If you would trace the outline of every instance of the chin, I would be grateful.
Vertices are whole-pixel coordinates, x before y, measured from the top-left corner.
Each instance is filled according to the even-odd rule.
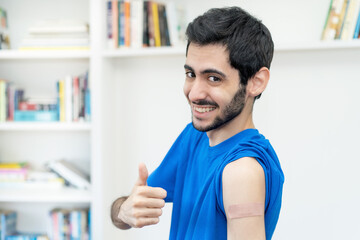
[[[192,120],[192,124],[195,129],[202,132],[207,132],[214,129],[215,128],[217,128],[212,125],[214,124],[206,124],[208,125],[203,124],[199,124],[193,121]]]

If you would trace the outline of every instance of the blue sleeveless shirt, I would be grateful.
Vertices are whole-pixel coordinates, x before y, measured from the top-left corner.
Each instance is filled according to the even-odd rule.
[[[190,123],[180,135],[175,142],[160,165],[149,177],[147,182],[149,186],[164,188],[167,192],[166,202],[173,202],[172,220],[169,240],[197,240],[201,239],[210,240],[227,240],[227,221],[223,203],[222,184],[222,172],[227,164],[244,157],[254,157],[262,167],[265,174],[266,188],[265,211],[265,225],[266,239],[271,239],[280,213],[284,176],[277,156],[268,140],[255,129],[247,129],[213,147],[209,147],[209,140],[206,134],[196,130]]]

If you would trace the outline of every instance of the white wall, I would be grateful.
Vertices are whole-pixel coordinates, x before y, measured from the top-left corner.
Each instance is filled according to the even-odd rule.
[[[255,124],[271,141],[278,153],[285,175],[283,206],[278,225],[273,239],[285,240],[320,239],[357,239],[359,235],[358,221],[360,193],[356,185],[360,180],[360,175],[356,173],[360,163],[357,152],[360,116],[358,109],[360,100],[357,94],[360,84],[357,70],[360,66],[359,55],[360,49],[354,50],[342,50],[291,52],[276,52],[271,71],[271,78],[268,88],[255,107]],[[150,171],[157,166],[178,134],[190,120],[189,110],[182,92],[184,57],[146,57],[109,61],[105,82],[114,83],[108,93],[114,95],[112,104],[115,126],[113,134],[109,136],[109,143],[115,144],[112,159],[106,160],[115,167],[109,168],[108,183],[105,199],[109,205],[117,196],[128,194],[137,176],[137,164],[142,161],[146,163]],[[258,0],[248,1],[214,1],[203,1],[187,1],[190,19],[208,8],[225,4],[242,6],[263,20],[272,32],[275,43],[293,41],[307,41],[319,39],[328,9],[329,0],[315,1],[287,1],[283,0],[271,1]],[[168,239],[171,206],[168,206],[159,226],[127,231],[121,231],[114,228],[107,218],[104,231],[108,239]]]

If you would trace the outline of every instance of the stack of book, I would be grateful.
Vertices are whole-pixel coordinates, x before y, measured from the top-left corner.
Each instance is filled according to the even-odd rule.
[[[0,122],[11,121],[43,122],[56,121],[67,122],[90,121],[91,116],[90,105],[90,90],[89,86],[88,73],[77,76],[68,76],[56,82],[57,96],[53,98],[43,98],[29,97],[25,98],[23,89],[19,89],[12,83],[8,81],[0,79]]]
[[[17,218],[17,214],[15,211],[7,210],[0,210],[0,240],[6,240],[8,235],[12,235],[12,234],[16,233],[16,226]]]
[[[22,50],[89,50],[89,28],[87,23],[81,21],[71,20],[45,20],[47,21],[42,21],[29,28],[27,37],[23,40],[19,49]]]
[[[90,121],[91,116],[90,105],[90,91],[89,84],[88,73],[78,76],[68,76],[63,79],[60,79],[57,83],[57,94],[58,110],[59,121],[63,122],[67,122]]]
[[[323,31],[321,39],[324,40],[332,40],[336,39],[343,40],[360,39],[360,0],[331,0],[329,9],[327,17]]]
[[[72,186],[79,189],[90,189],[91,187],[91,183],[90,183],[88,175],[87,175],[70,162],[63,159],[59,160],[49,161],[46,165],[47,168],[57,174],[61,177],[66,181],[67,185]]]
[[[49,235],[51,239],[56,240],[66,239],[79,240],[88,240],[90,237],[89,231],[90,221],[90,213],[89,209],[53,209],[50,213],[50,231]]]
[[[32,188],[30,189],[39,188],[43,189],[46,188],[52,189],[55,188],[63,187],[65,182],[64,179],[59,177],[55,174],[50,172],[42,171],[35,171],[30,169],[28,163],[24,162],[11,162],[7,163],[0,163],[0,188],[7,189]]]
[[[127,47],[137,48],[142,47],[149,47],[172,46],[181,44],[181,34],[185,29],[183,22],[178,20],[177,15],[182,17],[181,8],[176,8],[174,4],[170,3],[166,5],[158,2],[137,0],[130,1],[126,0],[112,0],[107,2],[107,34],[108,46],[111,50],[112,48]]]
[[[24,162],[14,163],[16,162],[12,163],[0,163],[0,184],[4,182],[21,182],[26,181],[28,173],[28,164]]]
[[[0,8],[0,50],[3,49],[10,49],[10,44],[8,28],[7,13],[4,9]]]

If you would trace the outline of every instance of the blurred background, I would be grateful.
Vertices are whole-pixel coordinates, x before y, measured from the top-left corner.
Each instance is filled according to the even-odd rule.
[[[16,0],[0,0],[0,7],[7,10],[8,27],[6,31],[10,38],[11,50],[0,50],[0,79],[14,82],[32,95],[47,95],[56,96],[56,81],[68,75],[76,76],[88,71],[91,96],[91,121],[81,129],[70,119],[71,127],[42,125],[39,130],[28,130],[34,126],[25,124],[13,126],[8,122],[0,123],[0,162],[27,160],[37,167],[47,161],[65,158],[72,162],[89,175],[92,187],[84,193],[88,195],[87,199],[77,200],[70,197],[66,200],[54,200],[48,197],[44,204],[39,204],[40,198],[27,201],[25,212],[20,209],[24,200],[20,197],[14,199],[0,198],[0,208],[18,210],[18,226],[19,230],[46,232],[47,213],[55,206],[66,207],[76,206],[87,207],[91,209],[90,234],[93,239],[167,239],[169,234],[172,205],[168,203],[158,225],[124,231],[115,228],[110,221],[110,206],[117,197],[129,194],[137,178],[139,162],[145,162],[150,172],[158,166],[178,135],[191,120],[190,110],[183,94],[185,51],[181,28],[197,16],[212,7],[240,6],[264,22],[272,34],[275,45],[275,51],[269,85],[254,107],[254,124],[270,141],[278,154],[285,176],[283,203],[279,220],[273,239],[277,240],[298,239],[358,239],[359,234],[360,192],[356,186],[360,182],[358,153],[360,128],[359,95],[360,43],[358,39],[322,39],[330,9],[335,0],[304,1],[266,0],[190,1],[163,1],[168,15],[175,16],[180,29],[172,40],[172,46],[146,47],[122,46],[119,39],[109,38],[109,5],[107,1],[83,0],[72,1]],[[23,40],[29,36],[29,30],[37,21],[49,18],[65,18],[81,20],[89,24],[89,42],[74,49],[61,49],[63,45],[40,50],[39,46],[31,45],[34,49],[20,50],[24,45]],[[359,1],[354,1],[354,20],[358,22]],[[45,213],[37,218],[36,225],[31,217],[38,211]],[[337,5],[350,4],[351,1],[338,1]],[[44,148],[54,149],[44,155]],[[42,139],[40,146],[30,147]],[[4,189],[3,195],[10,195]],[[42,84],[48,81],[52,84]]]

